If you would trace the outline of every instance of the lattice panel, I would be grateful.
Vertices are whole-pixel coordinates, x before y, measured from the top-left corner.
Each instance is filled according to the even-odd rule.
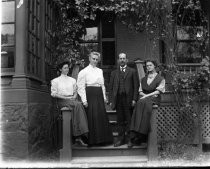
[[[205,138],[210,138],[210,105],[208,104],[206,105],[204,105],[202,109],[202,114],[201,118],[202,122],[202,137]]]
[[[193,122],[192,118],[194,117],[188,117],[188,119],[186,120],[183,119],[187,117],[179,113],[177,106],[160,106],[157,110],[157,128],[158,126],[157,132],[158,140],[173,140],[178,138],[181,139],[191,139],[193,130]],[[184,123],[184,121],[187,121],[187,122]]]

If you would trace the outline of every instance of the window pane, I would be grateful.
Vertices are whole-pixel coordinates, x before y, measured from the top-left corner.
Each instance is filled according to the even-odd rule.
[[[103,65],[115,65],[115,42],[102,42],[102,51],[103,61]]]
[[[2,46],[9,45],[14,45],[14,24],[4,24],[3,26],[2,24],[1,39],[2,39],[1,44]]]
[[[86,28],[86,36],[85,34],[82,38],[82,40],[87,41],[98,41],[98,27],[92,27],[90,28]]]
[[[187,26],[183,27],[178,27],[177,30],[177,40],[196,40],[197,38],[201,38],[203,35],[203,31],[204,33],[203,27],[194,27]]]
[[[14,18],[15,2],[13,1],[3,1],[2,4],[2,22],[14,22],[15,19]]]
[[[14,67],[14,47],[2,47],[1,52],[1,67],[4,68],[10,68]]]
[[[114,38],[115,36],[114,21],[114,19],[111,20],[105,19],[103,20],[102,21],[102,38]]]
[[[178,63],[198,63],[200,62],[202,58],[200,50],[200,46],[199,42],[179,42],[178,45],[178,55],[177,59]]]
[[[85,63],[88,64],[89,63],[88,54],[92,51],[98,51],[99,47],[98,43],[82,43],[80,44],[81,58],[84,59]]]

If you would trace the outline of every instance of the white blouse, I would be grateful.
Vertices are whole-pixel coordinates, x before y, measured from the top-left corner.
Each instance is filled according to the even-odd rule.
[[[73,96],[76,91],[77,87],[76,84],[76,80],[73,78],[66,75],[61,74],[60,76],[56,78],[51,81],[51,96],[55,97],[55,94],[58,94],[64,96]]]
[[[78,93],[80,96],[83,103],[87,102],[85,87],[86,89],[86,86],[101,86],[102,88],[104,99],[105,101],[106,99],[106,93],[104,84],[104,80],[103,73],[102,69],[95,67],[89,64],[88,66],[79,72],[77,81]]]

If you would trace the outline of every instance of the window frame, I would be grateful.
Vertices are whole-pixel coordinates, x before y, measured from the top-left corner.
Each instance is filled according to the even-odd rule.
[[[14,21],[2,22],[1,21],[1,26],[6,25],[10,25],[12,24],[14,28],[14,44],[12,45],[4,45],[4,47],[1,43],[1,49],[2,51],[2,48],[12,48],[14,51],[13,58],[13,62],[11,67],[8,67],[10,65],[6,65],[8,66],[6,67],[2,67],[1,65],[1,72],[2,72],[1,76],[8,75],[14,75],[15,71],[15,65],[16,55],[15,51],[16,37],[15,39],[16,32],[16,28],[15,30],[16,24],[16,0],[1,0],[2,2],[0,3],[12,2],[10,1],[14,2]],[[3,52],[1,51],[1,58],[2,60],[2,56]]]

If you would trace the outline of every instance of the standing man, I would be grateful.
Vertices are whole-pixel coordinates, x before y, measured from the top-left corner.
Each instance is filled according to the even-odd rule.
[[[109,85],[109,96],[110,104],[112,109],[116,109],[117,113],[118,133],[118,138],[114,145],[116,147],[120,146],[126,143],[126,135],[128,139],[129,137],[129,131],[132,113],[132,110],[138,98],[138,92],[139,82],[138,77],[136,71],[132,68],[128,67],[127,64],[128,60],[125,53],[121,53],[119,54],[118,63],[118,68],[115,70],[111,72],[110,82]],[[130,139],[129,138],[128,146],[128,148],[130,143]]]

